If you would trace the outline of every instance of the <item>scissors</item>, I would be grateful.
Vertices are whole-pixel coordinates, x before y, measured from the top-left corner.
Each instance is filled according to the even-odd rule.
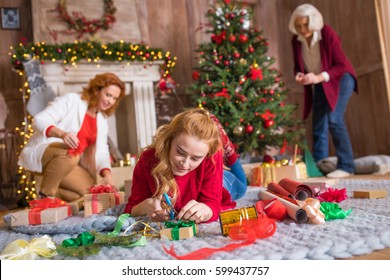
[[[165,192],[163,195],[166,202],[168,206],[169,210],[169,214],[170,220],[173,220],[175,215],[175,211],[173,206],[168,195]]]

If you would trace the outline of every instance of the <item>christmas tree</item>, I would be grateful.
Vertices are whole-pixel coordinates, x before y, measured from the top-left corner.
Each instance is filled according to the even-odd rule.
[[[281,79],[281,72],[273,67],[275,60],[267,55],[268,43],[261,32],[249,26],[254,14],[242,4],[237,3],[233,4],[228,0],[219,0],[216,5],[211,7],[206,14],[211,27],[206,32],[211,34],[211,42],[200,44],[196,51],[199,64],[194,68],[193,75],[194,83],[189,86],[189,90],[198,107],[204,107],[217,116],[232,141],[237,147],[238,152],[253,155],[261,155],[267,146],[285,147],[289,144],[293,145],[301,143],[302,130],[298,129],[299,121],[292,116],[297,106],[285,103],[287,92]]]

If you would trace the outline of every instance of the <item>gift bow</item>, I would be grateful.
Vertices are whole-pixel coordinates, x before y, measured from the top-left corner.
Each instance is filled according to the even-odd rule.
[[[30,201],[29,204],[32,208],[29,212],[28,214],[29,224],[32,225],[37,225],[42,223],[41,220],[41,211],[46,209],[53,208],[62,207],[66,206],[68,209],[68,216],[71,216],[71,207],[64,201],[58,198],[54,198],[46,197],[47,198],[38,199]]]
[[[301,201],[297,200],[298,203],[302,208],[306,212],[310,222],[314,224],[324,224],[325,222],[325,215],[320,211],[320,207],[321,205],[319,200],[317,199],[312,198],[308,198],[304,201]]]
[[[30,243],[28,241],[21,239],[16,240],[7,245],[0,255],[0,260],[34,260],[38,255],[47,258],[51,258],[57,254],[55,246],[51,239],[48,235],[44,235],[43,237],[37,238],[32,239]]]
[[[196,235],[196,225],[194,221],[184,221],[180,220],[176,222],[174,221],[168,221],[164,223],[167,228],[171,228],[172,230],[171,235],[172,233],[172,239],[175,240],[179,240],[179,232],[180,228],[188,227],[192,227],[194,236]]]
[[[30,201],[29,204],[32,208],[42,209],[53,208],[62,207],[67,205],[68,204],[64,201],[58,198],[54,198],[46,197],[47,198],[38,199]]]
[[[353,209],[350,209],[346,211],[343,210],[338,204],[330,202],[321,202],[321,210],[325,215],[325,220],[342,219],[349,215],[352,210]]]
[[[111,185],[93,185],[95,186],[91,186],[89,192],[92,193],[115,193],[117,192],[116,188]]]

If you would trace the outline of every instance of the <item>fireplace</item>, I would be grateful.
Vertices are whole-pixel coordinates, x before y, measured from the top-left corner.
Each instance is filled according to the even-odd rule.
[[[150,144],[156,130],[156,116],[154,92],[154,82],[158,81],[160,77],[160,66],[163,62],[146,63],[138,62],[127,63],[111,62],[102,62],[98,64],[85,62],[79,62],[74,66],[66,65],[58,63],[48,63],[41,65],[42,74],[48,85],[51,86],[57,95],[62,95],[69,92],[81,92],[82,88],[88,84],[89,80],[97,74],[108,72],[115,73],[126,84],[126,97],[121,103],[115,115],[109,117],[109,136],[122,153],[138,154],[140,150]]]

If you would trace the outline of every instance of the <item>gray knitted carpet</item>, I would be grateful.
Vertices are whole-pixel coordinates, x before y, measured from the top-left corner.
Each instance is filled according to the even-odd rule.
[[[249,259],[264,259],[275,260],[292,259],[296,260],[307,259],[326,259],[345,258],[370,253],[376,250],[390,248],[390,198],[374,199],[352,199],[353,190],[370,189],[386,189],[390,194],[390,180],[341,180],[334,188],[346,188],[349,198],[339,203],[340,207],[344,210],[352,209],[351,213],[344,219],[327,221],[324,225],[298,224],[293,219],[286,219],[281,222],[277,222],[277,229],[274,235],[266,239],[259,239],[252,245],[239,248],[230,252],[218,252],[212,255],[207,259]],[[219,222],[200,225],[198,235],[190,239],[176,241],[149,239],[146,246],[129,248],[117,247],[103,247],[99,253],[85,258],[90,260],[99,259],[137,259],[141,260],[152,259],[173,259],[163,249],[163,245],[168,248],[173,244],[177,255],[183,255],[203,247],[216,248],[222,247],[235,241],[221,235]],[[72,217],[53,225],[20,227],[0,231],[0,252],[8,244],[17,239],[23,239],[27,240],[48,233],[56,244],[60,244],[65,239],[75,237],[81,232],[95,230],[106,232],[114,230],[116,220],[124,205],[114,208],[110,209],[103,215],[97,215],[87,218],[80,216]],[[247,207],[256,203],[258,190],[254,187],[249,187],[247,195],[238,202],[238,207]],[[52,259],[73,259],[75,258],[58,255]],[[135,221],[131,218],[124,224],[123,229]],[[9,216],[5,216],[4,220],[9,223]]]

